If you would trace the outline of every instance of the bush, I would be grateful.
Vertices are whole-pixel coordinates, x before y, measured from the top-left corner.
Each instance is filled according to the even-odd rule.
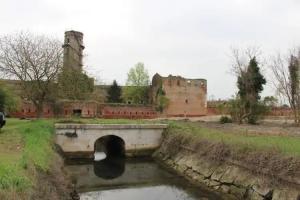
[[[221,124],[230,123],[232,123],[232,119],[231,118],[226,116],[222,116],[219,121],[220,121]]]

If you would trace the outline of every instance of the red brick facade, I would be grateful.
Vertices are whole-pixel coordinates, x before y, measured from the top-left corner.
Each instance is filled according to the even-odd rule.
[[[285,107],[273,107],[267,114],[267,116],[271,116],[280,117],[280,116],[285,117],[291,117],[293,116],[293,112],[291,108]],[[222,100],[218,101],[209,101],[208,104],[207,111],[207,115],[219,115],[226,114],[226,109],[224,109],[223,113],[221,113],[219,108],[218,107],[219,105],[224,104],[224,106],[225,106],[227,102],[225,101],[221,101]]]
[[[101,110],[103,119],[104,118],[119,118],[138,119],[148,119],[157,117],[157,114],[153,107],[149,106],[131,106],[127,105],[119,106],[114,106],[107,104],[109,105],[103,105],[103,107]]]
[[[10,116],[18,118],[35,118],[37,115],[36,108],[32,103],[27,101],[23,101],[21,104],[20,108],[19,110],[15,112],[9,113]],[[49,118],[54,117],[53,111],[50,105],[45,105],[43,111],[43,117],[45,118]]]
[[[157,113],[152,106],[133,105],[121,104],[114,105],[112,104],[100,104],[94,101],[61,101],[57,106],[57,112],[54,111],[54,106],[49,105],[45,105],[43,111],[43,118],[60,117],[66,117],[79,116],[85,118],[94,118],[98,117],[107,118],[116,118],[139,119],[148,119],[157,117]],[[21,106],[20,110],[16,112],[10,113],[10,117],[23,118],[36,118],[37,114],[35,106],[30,102],[24,101]]]
[[[206,102],[207,90],[207,81],[204,79],[186,79],[182,77],[178,76],[174,76],[162,77],[158,74],[155,74],[152,80],[152,93],[153,103],[157,103],[156,98],[157,91],[160,87],[164,92],[166,97],[169,101],[168,106],[164,109],[163,114],[169,117],[192,117],[203,116],[207,114],[207,106]]]
[[[98,105],[98,103],[94,101],[66,101],[62,103],[61,107],[61,111],[59,115],[62,117],[71,117],[75,115],[82,116],[80,117],[87,118],[94,118],[98,116],[99,116]]]
[[[292,109],[288,108],[280,107],[274,107],[268,115],[271,116],[282,116],[291,117],[293,116],[293,112]]]

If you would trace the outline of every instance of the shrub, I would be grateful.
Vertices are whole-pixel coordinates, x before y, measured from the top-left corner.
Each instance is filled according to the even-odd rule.
[[[222,116],[219,121],[220,121],[221,124],[230,123],[232,123],[232,119],[230,117],[226,116]]]

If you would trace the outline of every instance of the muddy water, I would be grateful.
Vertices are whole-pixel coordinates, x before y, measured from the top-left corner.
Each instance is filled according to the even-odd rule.
[[[219,195],[211,192],[203,188],[191,184],[183,178],[164,168],[151,159],[150,158],[137,159],[108,159],[98,162],[69,164],[65,167],[71,176],[73,182],[76,186],[77,190],[80,194],[80,199],[83,200],[197,200],[206,199],[213,200],[224,199]]]

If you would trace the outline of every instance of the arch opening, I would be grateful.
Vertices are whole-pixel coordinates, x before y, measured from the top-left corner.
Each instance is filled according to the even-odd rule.
[[[117,136],[113,135],[106,135],[108,136],[104,136],[96,140],[94,146],[95,153],[98,152],[103,152],[105,153],[107,158],[114,157],[125,157],[125,143],[123,139]]]
[[[94,162],[94,171],[95,175],[101,178],[106,179],[112,179],[116,178],[120,176],[124,173],[125,169],[125,157],[117,157],[115,158],[107,158],[103,160],[96,162]]]

